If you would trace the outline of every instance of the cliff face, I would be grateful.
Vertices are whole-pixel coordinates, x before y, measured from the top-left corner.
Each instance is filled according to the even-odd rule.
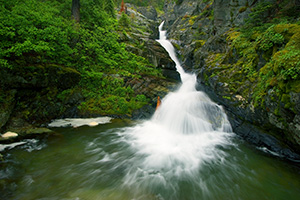
[[[235,132],[241,135],[250,142],[267,148],[291,159],[299,159],[289,149],[300,152],[300,112],[299,108],[300,92],[300,78],[299,74],[300,66],[299,25],[298,23],[300,5],[299,1],[251,0],[231,0],[227,1],[219,0],[184,0],[175,2],[168,0],[165,5],[165,15],[166,27],[169,33],[168,37],[173,43],[186,70],[197,73],[199,82],[198,89],[203,90],[215,101],[224,106]]]

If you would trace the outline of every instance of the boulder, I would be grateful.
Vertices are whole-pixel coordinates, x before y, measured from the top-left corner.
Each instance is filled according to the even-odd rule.
[[[2,139],[9,139],[13,138],[18,137],[18,134],[17,133],[8,131],[9,132],[7,132],[2,135],[1,136]]]

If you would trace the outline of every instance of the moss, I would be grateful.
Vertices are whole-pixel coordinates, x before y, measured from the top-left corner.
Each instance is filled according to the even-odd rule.
[[[227,32],[228,38],[227,36],[227,41],[230,41],[228,40],[233,41],[238,38],[241,34],[241,32],[236,31],[233,29],[231,29],[231,30]]]
[[[173,42],[172,45],[176,48],[174,49],[180,50],[180,45],[176,43]]]
[[[75,69],[70,67],[66,67],[61,65],[49,64],[51,65],[46,65],[45,68],[55,68],[58,72],[59,74],[70,73],[74,73],[81,74]]]
[[[284,103],[290,103],[290,95],[288,94],[283,94],[281,97],[281,101]]]
[[[197,49],[201,47],[205,44],[206,41],[204,40],[196,40],[195,43],[195,49]]]
[[[273,77],[270,81],[270,83],[269,81],[270,86],[276,86],[278,83],[277,77]]]
[[[227,96],[222,96],[223,99],[231,100],[231,97]]]
[[[215,67],[216,67],[217,63],[219,66],[224,59],[225,58],[225,54],[223,53],[217,53],[215,54],[210,54],[205,61],[206,61],[207,64],[210,68]]]
[[[300,36],[299,25],[287,24],[282,24],[278,25],[272,26],[265,31],[261,32],[253,32],[252,36],[250,37],[233,29],[227,33],[227,41],[231,43],[231,48],[236,50],[240,58],[235,64],[233,63],[231,67],[235,69],[241,67],[241,71],[250,81],[258,83],[256,87],[252,87],[254,92],[253,96],[253,100],[256,106],[262,105],[268,90],[272,88],[276,91],[277,95],[281,97],[278,101],[284,102],[285,108],[293,110],[293,106],[287,101],[288,96],[281,94],[287,94],[292,91],[299,92],[300,88],[299,84],[300,74],[299,76],[300,64],[300,52],[299,48],[300,40]],[[259,49],[265,51],[260,54],[268,62],[257,71],[257,67],[259,59]],[[238,83],[234,80],[231,85],[237,84],[238,88]]]
[[[189,25],[193,26],[192,25],[196,22],[195,21],[198,16],[199,15],[193,15],[195,16],[191,16],[189,20]]]
[[[300,26],[296,24],[279,24],[275,26],[274,25],[274,30],[278,33],[282,34],[285,38],[285,39],[290,40],[293,35],[300,32]]]
[[[207,74],[205,73],[203,73],[205,83],[207,83],[207,82],[209,78]]]
[[[294,81],[289,84],[289,89],[290,87],[289,91],[297,93],[300,93],[300,80],[296,80],[298,81]]]
[[[246,8],[248,7],[244,6],[239,9],[239,13],[242,13],[246,11],[248,9]]]
[[[290,40],[287,44],[286,47],[294,47],[299,49],[300,47],[300,32],[298,32],[296,33],[292,36]],[[298,30],[300,31],[300,29]]]

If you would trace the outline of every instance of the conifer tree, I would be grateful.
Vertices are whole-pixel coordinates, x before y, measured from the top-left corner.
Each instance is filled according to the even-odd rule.
[[[113,0],[106,0],[104,7],[105,11],[114,18],[115,16],[114,4]]]
[[[72,0],[72,11],[71,9],[72,13],[72,20],[73,18],[76,22],[77,23],[81,22],[80,21],[80,0]]]

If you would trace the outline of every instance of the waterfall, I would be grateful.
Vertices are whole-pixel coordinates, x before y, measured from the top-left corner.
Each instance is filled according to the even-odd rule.
[[[175,180],[186,178],[191,182],[196,181],[202,176],[198,173],[205,163],[220,161],[227,155],[219,148],[231,145],[232,130],[222,107],[212,102],[205,93],[195,89],[196,83],[196,75],[186,73],[181,66],[179,61],[176,56],[174,48],[170,42],[166,39],[166,31],[162,31],[163,23],[159,26],[160,38],[158,41],[166,50],[169,54],[171,58],[176,64],[176,68],[180,75],[182,83],[177,91],[171,92],[163,98],[160,106],[156,111],[152,118],[140,124],[130,128],[126,128],[123,133],[127,142],[131,147],[133,155],[131,159],[127,161],[131,163],[124,180],[124,185],[132,187],[136,186],[136,192],[149,187],[153,190],[163,187],[175,191],[179,184]]]
[[[185,73],[176,56],[174,47],[166,38],[166,31],[161,30],[164,24],[163,21],[159,27],[160,37],[158,41],[166,50],[169,54],[172,60],[175,62],[177,71],[180,73],[182,84],[180,88],[177,92],[171,93],[163,100],[162,105],[159,110],[155,113],[154,118],[158,123],[161,123],[176,133],[178,132],[183,134],[207,132],[216,130],[218,131],[231,132],[231,127],[223,110],[222,107],[212,102],[205,93],[196,91],[195,87],[197,82],[196,75]]]

